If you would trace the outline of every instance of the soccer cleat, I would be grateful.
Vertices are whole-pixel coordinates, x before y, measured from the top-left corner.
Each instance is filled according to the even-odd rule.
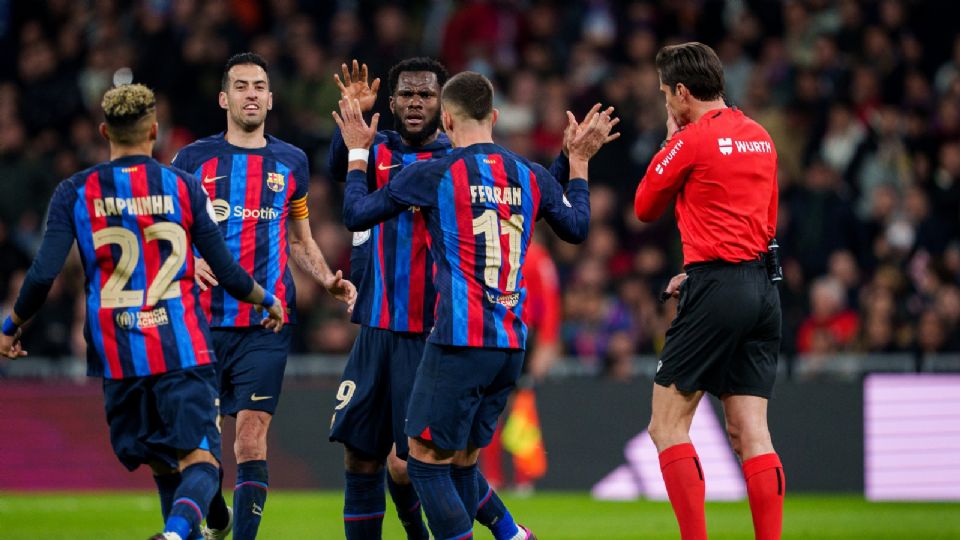
[[[159,533],[152,536],[147,540],[183,540],[179,534],[172,532],[165,532],[163,533]]]
[[[535,536],[531,530],[524,526],[518,524],[518,529],[526,535],[522,538],[525,540],[537,540],[536,536]]]
[[[200,530],[204,540],[221,540],[226,538],[231,531],[233,526],[233,518],[234,516],[232,508],[228,506],[227,508],[228,516],[228,521],[226,526],[222,529],[214,529],[203,526]]]

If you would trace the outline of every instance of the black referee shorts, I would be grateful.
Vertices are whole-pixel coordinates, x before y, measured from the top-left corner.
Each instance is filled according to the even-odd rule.
[[[666,340],[655,379],[656,383],[667,387],[674,383],[683,392],[703,390],[719,397],[726,395],[751,395],[770,398],[774,384],[781,337],[781,310],[778,290],[769,280],[764,266],[759,260],[740,263],[713,262],[692,265],[686,270],[687,278],[681,286],[677,314],[666,334]]]

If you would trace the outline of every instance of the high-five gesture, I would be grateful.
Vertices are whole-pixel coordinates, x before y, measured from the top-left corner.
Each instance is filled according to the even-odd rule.
[[[620,122],[618,117],[611,117],[615,108],[609,107],[601,112],[601,103],[596,103],[587,114],[582,122],[578,123],[574,114],[567,110],[568,125],[564,132],[564,151],[570,159],[590,160],[603,145],[616,139],[620,136],[619,132],[610,134],[613,127]]]
[[[360,65],[355,58],[352,62],[352,72],[348,70],[348,65],[344,62],[341,66],[341,70],[343,77],[342,81],[339,75],[334,74],[335,81],[340,91],[343,98],[359,100],[361,112],[369,112],[374,106],[377,94],[380,84],[380,79],[376,78],[372,84],[368,84],[368,69],[365,63]]]
[[[377,127],[379,119],[379,113],[373,114],[369,127],[363,118],[360,102],[357,98],[342,98],[339,102],[340,113],[333,111],[332,116],[339,127],[346,147],[351,150],[360,149],[369,149],[377,132]]]

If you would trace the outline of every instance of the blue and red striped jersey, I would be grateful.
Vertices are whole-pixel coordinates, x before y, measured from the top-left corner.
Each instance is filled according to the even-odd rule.
[[[364,197],[368,186],[358,170],[349,174],[345,193],[344,219],[350,229],[359,229],[413,207],[425,220],[436,268],[434,280],[438,295],[435,326],[428,340],[434,343],[459,346],[525,349],[526,327],[523,321],[523,307],[526,294],[522,282],[522,268],[536,219],[543,216],[562,239],[578,242],[586,237],[589,221],[589,196],[585,180],[572,178],[565,194],[556,179],[546,169],[491,143],[454,149],[445,157],[412,164],[390,181],[386,187]]]
[[[421,333],[428,331],[433,325],[436,294],[433,282],[433,260],[427,248],[427,233],[422,213],[409,209],[397,216],[373,226],[368,230],[355,233],[351,257],[351,280],[357,288],[358,294],[352,317],[354,323],[393,331]],[[418,161],[444,156],[450,151],[451,145],[446,135],[441,133],[434,142],[418,147],[404,145],[398,132],[385,130],[377,133],[371,151],[367,175],[369,189],[374,190],[386,185],[407,166]],[[336,179],[345,180],[347,161],[347,149],[337,131],[330,149],[330,168]]]
[[[46,262],[43,247],[30,273],[44,273],[37,265],[53,266],[46,282],[51,282],[61,267],[72,239],[76,238],[86,278],[86,322],[84,331],[88,345],[88,375],[115,379],[148,376],[210,363],[215,360],[209,342],[207,322],[200,307],[193,276],[194,264],[190,248],[196,234],[202,234],[201,224],[215,231],[206,195],[196,180],[183,172],[162,165],[147,156],[132,156],[101,164],[76,174],[59,185],[51,201],[45,237],[59,235],[67,240],[53,262]],[[22,299],[18,299],[18,315],[29,316],[24,310]]]
[[[242,268],[274,295],[284,300],[287,310],[287,322],[296,323],[295,284],[287,262],[289,254],[286,223],[292,203],[306,198],[309,179],[309,167],[306,155],[298,148],[267,134],[265,147],[252,149],[235,146],[226,141],[225,134],[221,133],[197,141],[181,149],[171,164],[197,176],[212,201],[217,221],[229,249]],[[234,299],[219,286],[201,293],[201,302],[211,327],[242,327],[258,325],[262,317],[252,305]]]

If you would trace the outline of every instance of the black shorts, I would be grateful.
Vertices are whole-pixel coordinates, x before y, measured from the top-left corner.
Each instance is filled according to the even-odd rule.
[[[781,311],[778,289],[769,281],[764,264],[751,261],[742,263],[708,263],[693,265],[687,271],[687,278],[681,286],[677,314],[666,334],[666,340],[654,382],[663,386],[674,384],[683,392],[703,390],[719,397],[726,395],[751,395],[770,398],[775,380],[781,336]]]

